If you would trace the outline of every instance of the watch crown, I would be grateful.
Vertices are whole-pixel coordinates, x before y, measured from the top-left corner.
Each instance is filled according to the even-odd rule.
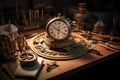
[[[60,18],[64,18],[66,17],[61,15],[63,14],[59,13],[58,13],[57,17]]]
[[[61,13],[58,13],[58,17],[61,17]]]

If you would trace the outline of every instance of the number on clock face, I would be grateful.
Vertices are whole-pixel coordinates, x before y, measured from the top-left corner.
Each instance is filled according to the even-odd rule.
[[[69,28],[68,26],[65,22],[58,20],[54,21],[49,25],[48,31],[50,36],[55,39],[59,40],[63,39],[67,37],[69,33],[68,34]]]

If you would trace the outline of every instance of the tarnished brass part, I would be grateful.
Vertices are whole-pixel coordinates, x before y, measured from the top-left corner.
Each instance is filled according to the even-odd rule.
[[[2,59],[0,60],[4,59],[2,60],[7,60],[16,58],[17,52],[18,51],[20,51],[22,53],[24,50],[24,48],[26,44],[25,45],[25,40],[23,36],[19,34],[18,33],[16,37],[14,34],[7,35],[9,34],[0,34],[0,56]]]
[[[34,66],[37,62],[37,55],[33,53],[27,52],[25,52],[21,54],[18,56],[18,58],[20,62],[21,66],[26,67]]]
[[[71,33],[73,34],[70,36],[74,37],[73,43],[70,45],[63,48],[57,48],[59,49],[55,48],[51,48],[45,44],[45,38],[46,32],[44,32],[40,34],[35,36],[31,41],[30,46],[33,51],[38,55],[45,58],[49,59],[58,60],[67,60],[77,58],[81,56],[86,54],[88,51],[90,47],[90,44],[88,40],[81,36],[75,33]]]
[[[73,45],[74,39],[72,36],[67,39],[63,41],[57,41],[50,38],[49,36],[45,35],[45,39],[44,40],[46,45],[52,48],[63,48],[71,45],[72,43]]]
[[[9,35],[5,34],[0,34],[0,57],[5,60],[6,60],[10,59],[15,58],[16,48],[15,39],[13,38],[15,38],[13,34]]]
[[[50,63],[47,63],[47,66],[46,71],[49,72],[54,69],[60,66],[55,62],[57,61],[54,61]]]

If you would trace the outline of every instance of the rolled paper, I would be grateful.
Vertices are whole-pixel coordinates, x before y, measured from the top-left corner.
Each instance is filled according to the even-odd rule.
[[[1,12],[2,16],[2,24],[6,23],[5,22],[4,16],[3,12]]]
[[[31,12],[31,20],[33,20],[33,14],[34,14],[32,9]]]
[[[36,23],[36,18],[37,16],[36,11],[34,11],[34,20]]]
[[[41,10],[42,18],[42,23],[43,21],[43,15],[44,17],[43,13],[43,9]]]
[[[29,9],[29,19],[31,25],[31,9]]]
[[[26,20],[25,12],[24,11],[22,12],[23,20]]]
[[[10,23],[12,22],[9,20],[9,26],[8,24],[9,32],[12,32]]]
[[[19,14],[17,6],[16,7],[16,17],[18,21],[19,19]]]
[[[38,29],[39,25],[39,24],[37,24],[36,26]]]
[[[24,13],[23,17],[24,15],[24,22],[26,27],[28,27],[28,23],[26,19],[26,15]]]
[[[39,20],[39,10],[36,10],[37,16],[37,20]]]

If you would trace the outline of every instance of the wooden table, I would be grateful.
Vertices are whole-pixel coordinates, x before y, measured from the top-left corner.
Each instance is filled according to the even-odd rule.
[[[54,69],[50,72],[48,72],[46,71],[47,67],[47,65],[46,67],[47,63],[51,63],[52,61],[53,60],[44,59],[44,63],[45,65],[39,75],[38,80],[44,80],[49,79],[47,80],[52,80],[56,79],[57,80],[67,76],[69,76],[77,72],[81,71],[81,70],[94,65],[98,63],[108,59],[115,56],[116,55],[118,55],[119,50],[115,50],[110,48],[112,50],[108,50],[106,46],[101,44],[92,44],[93,48],[99,51],[100,51],[101,54],[103,54],[103,56],[99,56],[95,54],[91,53],[89,53],[79,58],[71,60],[61,61],[56,61],[59,66],[60,67],[58,67]],[[99,36],[94,34],[92,38],[100,40],[101,39],[103,39]],[[112,46],[120,49],[120,45],[110,45]],[[32,39],[27,40],[29,41]],[[77,32],[78,34],[80,33],[78,32]]]
[[[56,61],[59,66],[60,67],[58,67],[54,69],[49,72],[46,71],[47,67],[47,65],[46,67],[47,63],[49,63],[53,62],[53,60],[45,59],[44,58],[44,63],[45,65],[41,71],[39,75],[37,80],[55,80],[53,79],[57,80],[67,76],[69,76],[75,73],[79,72],[84,69],[99,63],[106,60],[119,54],[120,50],[110,49],[112,50],[108,49],[107,48],[105,45],[102,45],[98,43],[99,44],[92,44],[92,47],[97,50],[101,52],[100,53],[104,56],[99,56],[93,53],[89,53],[83,56],[76,59],[63,61]],[[9,66],[11,66],[16,65],[17,68],[17,66],[16,63],[10,63],[8,67],[12,69],[12,71],[15,71],[15,68]],[[93,38],[96,39],[102,39],[99,36],[93,35]],[[120,45],[112,45],[111,43],[111,46],[115,47],[119,49],[120,49]],[[30,39],[27,39],[28,43],[30,42],[32,38],[28,38]],[[41,31],[38,32],[41,33]],[[79,32],[78,33],[79,35]]]
[[[75,73],[81,71],[81,70],[94,65],[100,62],[110,58],[118,54],[119,53],[114,52],[107,50],[104,49],[106,48],[99,46],[97,46],[96,49],[99,50],[100,50],[100,51],[103,55],[104,56],[99,56],[95,54],[91,53],[88,54],[77,59],[70,60],[66,61],[57,61],[57,64],[61,67],[59,67],[55,69],[50,72],[46,72],[46,65],[41,72],[39,77],[38,80],[44,80],[48,79],[52,80],[56,79],[57,80],[63,77],[67,76],[71,75],[70,76]],[[45,58],[44,63],[45,64],[50,62],[50,60],[46,60]]]

